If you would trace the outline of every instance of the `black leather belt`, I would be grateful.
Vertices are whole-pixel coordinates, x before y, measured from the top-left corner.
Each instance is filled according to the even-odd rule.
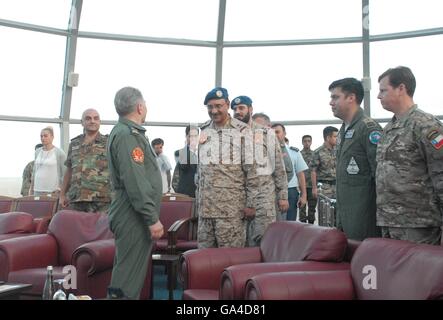
[[[336,183],[335,179],[334,181],[328,180],[318,180],[318,182],[327,184],[331,185],[335,185]]]

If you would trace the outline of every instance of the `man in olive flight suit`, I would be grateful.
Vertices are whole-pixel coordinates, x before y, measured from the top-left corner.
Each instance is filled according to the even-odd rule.
[[[364,96],[364,90],[361,82],[353,78],[345,78],[334,82],[328,87],[331,94],[330,104],[334,115],[344,121],[340,129],[337,143],[336,166],[336,174],[337,224],[338,228],[343,230],[348,238],[361,241],[369,237],[381,237],[380,229],[376,225],[376,195],[375,184],[376,154],[377,144],[382,134],[382,128],[377,122],[365,115],[363,110],[360,106]]]
[[[145,130],[142,126],[146,118],[147,108],[141,92],[134,88],[126,87],[119,90],[116,94],[114,102],[119,118],[108,139],[107,152],[112,186],[116,197],[112,200],[109,213],[110,228],[115,235],[116,252],[110,285],[108,291],[108,298],[121,298],[138,299],[143,286],[146,275],[153,242],[161,237],[163,233],[163,226],[159,220],[159,215],[162,192],[162,185],[161,178],[155,155],[145,134]]]

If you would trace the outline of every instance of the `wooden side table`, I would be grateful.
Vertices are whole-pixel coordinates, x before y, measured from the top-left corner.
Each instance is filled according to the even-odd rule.
[[[169,300],[173,300],[173,293],[176,283],[177,272],[179,257],[179,255],[161,254],[152,254],[152,265],[162,265],[166,266],[167,276],[167,285],[169,293]]]
[[[8,283],[4,283],[0,285],[0,300],[19,300],[20,298],[21,293],[25,291],[30,289],[32,286],[31,284],[26,284]]]

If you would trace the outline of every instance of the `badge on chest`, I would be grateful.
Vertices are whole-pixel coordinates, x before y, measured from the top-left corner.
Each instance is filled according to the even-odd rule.
[[[347,170],[348,174],[353,175],[354,175],[358,174],[360,169],[359,168],[354,158],[355,157],[351,157],[350,161],[348,165]]]
[[[356,130],[352,129],[347,131],[346,131],[345,135],[345,139],[352,139],[353,135],[354,135],[354,131]]]

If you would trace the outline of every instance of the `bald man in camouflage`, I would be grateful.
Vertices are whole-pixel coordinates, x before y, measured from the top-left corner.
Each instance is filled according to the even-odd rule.
[[[63,208],[69,208],[80,211],[89,212],[107,212],[111,199],[109,173],[106,146],[108,136],[100,134],[100,117],[98,113],[95,109],[88,109],[83,112],[81,122],[84,129],[84,133],[72,139],[69,148],[67,159],[65,163],[67,170],[65,173],[60,195],[60,203]]]

